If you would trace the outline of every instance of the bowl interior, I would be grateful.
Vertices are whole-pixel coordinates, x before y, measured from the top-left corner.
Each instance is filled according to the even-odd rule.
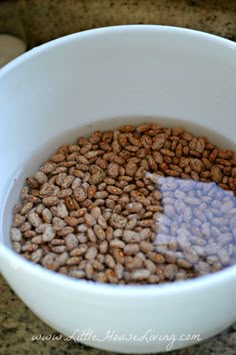
[[[122,26],[109,29],[102,29],[68,36],[35,49],[17,59],[0,72],[0,103],[2,115],[0,149],[2,155],[0,172],[1,176],[0,199],[5,202],[0,205],[1,227],[1,242],[9,246],[8,232],[11,219],[11,211],[25,176],[32,173],[39,165],[58,145],[73,141],[76,137],[98,129],[108,129],[130,122],[157,121],[166,126],[181,125],[197,134],[206,134],[210,139],[227,148],[235,149],[235,138],[236,122],[234,118],[235,110],[236,74],[235,46],[232,42],[198,32],[157,26]]]

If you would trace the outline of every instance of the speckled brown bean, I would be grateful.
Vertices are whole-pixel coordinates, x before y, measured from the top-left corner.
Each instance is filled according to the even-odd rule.
[[[78,246],[78,241],[77,237],[73,234],[70,234],[66,236],[65,239],[65,243],[68,251],[70,251],[74,249]]]
[[[100,225],[96,224],[93,228],[96,236],[97,236],[97,238],[103,241],[104,239],[105,241],[106,235],[103,229]]]
[[[136,232],[129,230],[125,230],[123,234],[123,240],[128,243],[135,243],[140,242],[141,238],[140,234]]]
[[[131,280],[137,281],[141,281],[145,280],[149,278],[151,273],[149,270],[145,269],[138,269],[140,270],[136,270],[131,273]]]
[[[115,261],[113,257],[111,255],[107,254],[106,256],[105,254],[105,259],[104,261],[107,266],[111,269],[114,269],[115,265]]]
[[[192,268],[192,264],[186,260],[184,259],[177,259],[177,265],[182,268],[184,269],[188,269]]]
[[[156,267],[155,263],[150,260],[146,259],[145,258],[144,263],[145,268],[146,268],[151,272],[149,273],[154,274],[156,271]]]
[[[85,244],[80,244],[79,246],[75,248],[70,251],[70,255],[71,257],[78,256],[76,257],[83,255],[87,252],[88,246]]]
[[[66,246],[62,245],[58,245],[60,246],[56,246],[51,248],[52,252],[57,253],[55,254],[60,254],[66,251]]]
[[[14,215],[13,222],[12,226],[15,227],[20,227],[25,221],[25,217],[17,213]]]
[[[22,232],[17,228],[11,228],[11,240],[14,242],[20,242],[22,239]]]
[[[92,279],[94,275],[94,269],[91,263],[87,263],[85,269],[86,276],[88,279]]]
[[[53,253],[49,253],[47,254],[42,258],[41,262],[43,266],[51,270],[58,270],[59,266],[60,268],[60,263],[56,261],[56,255]]]
[[[43,203],[45,207],[49,207],[58,205],[59,201],[59,198],[56,196],[48,196],[50,197],[46,197],[42,199],[42,203]]]
[[[125,260],[125,257],[123,251],[119,248],[115,248],[117,247],[113,248],[112,249],[112,254],[117,263],[124,264]]]
[[[126,244],[124,248],[124,251],[125,255],[136,255],[139,251],[140,249],[139,244],[132,243],[130,244]]]
[[[94,259],[95,259],[95,258],[97,254],[98,253],[97,248],[93,247],[89,247],[85,255],[85,259],[89,260]]]
[[[176,264],[168,264],[170,265],[166,265],[164,269],[164,275],[167,279],[172,280],[174,279],[178,270],[178,266],[177,268]]]
[[[90,214],[86,213],[84,216],[85,223],[90,227],[93,227],[96,223],[96,219]]]
[[[68,226],[67,226],[62,229],[58,231],[57,232],[58,236],[64,237],[68,235],[69,234],[73,233],[74,231],[74,227]]]
[[[140,250],[145,253],[152,252],[153,250],[153,244],[147,241],[143,240],[140,243]]]
[[[35,263],[39,263],[44,254],[42,249],[39,249],[37,250],[33,252],[32,251],[31,257],[31,261]]]
[[[85,271],[81,270],[72,270],[70,271],[69,271],[68,275],[72,277],[81,279],[85,278],[86,274]]]
[[[143,262],[141,258],[134,256],[136,257],[126,256],[125,259],[125,265],[128,270],[134,270],[139,269],[143,267]]]
[[[211,174],[212,180],[216,182],[217,183],[219,183],[220,182],[222,178],[222,174],[221,170],[217,165],[213,165],[211,168]]]
[[[53,240],[56,234],[55,230],[52,228],[53,227],[49,225],[45,230],[42,235],[42,240],[45,242],[49,242]]]

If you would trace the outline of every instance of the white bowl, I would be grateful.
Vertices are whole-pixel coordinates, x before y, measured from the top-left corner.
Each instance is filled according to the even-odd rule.
[[[190,30],[155,26],[121,26],[88,31],[62,38],[39,47],[18,58],[0,71],[0,106],[1,110],[0,165],[0,206],[1,228],[0,264],[2,274],[22,300],[44,321],[63,334],[69,336],[76,333],[81,342],[94,347],[126,353],[147,353],[180,348],[210,337],[221,331],[236,320],[236,265],[219,272],[192,280],[157,286],[122,286],[98,284],[74,279],[60,275],[29,262],[14,253],[9,247],[9,228],[11,220],[11,211],[23,182],[22,171],[26,174],[32,173],[39,165],[59,144],[69,142],[81,133],[80,127],[90,124],[83,132],[91,131],[97,126],[105,128],[132,121],[136,122],[145,121],[148,116],[161,117],[164,123],[171,125],[182,119],[182,124],[187,127],[194,127],[196,133],[201,133],[201,126],[219,132],[228,139],[229,149],[235,142],[236,122],[235,118],[236,106],[236,46],[233,42],[214,36]],[[115,117],[122,119],[107,123],[106,119]],[[81,338],[81,330],[88,333]],[[33,159],[31,155],[40,150]],[[13,187],[14,193],[8,193]]]

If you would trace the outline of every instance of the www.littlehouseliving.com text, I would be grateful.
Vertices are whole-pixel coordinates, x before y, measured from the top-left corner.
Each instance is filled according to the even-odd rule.
[[[148,329],[145,333],[140,335],[131,333],[119,333],[114,330],[109,330],[105,332],[104,336],[99,336],[91,329],[86,329],[82,330],[77,328],[72,335],[66,337],[61,334],[51,334],[45,335],[41,334],[32,336],[32,341],[59,341],[57,340],[80,342],[86,342],[90,341],[99,342],[139,342],[150,343],[155,341],[164,342],[166,343],[166,350],[169,351],[173,348],[175,342],[185,342],[200,341],[202,340],[200,334],[182,334],[178,336],[174,334],[158,334],[152,329]]]

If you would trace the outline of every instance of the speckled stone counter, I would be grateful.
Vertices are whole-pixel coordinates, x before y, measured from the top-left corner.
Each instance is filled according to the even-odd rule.
[[[49,1],[45,0],[19,0],[19,8],[25,25],[29,32],[29,36],[39,43],[70,33],[97,27],[130,24],[158,24],[185,27],[205,31],[236,40],[236,1],[234,0],[171,0],[126,0],[53,0]]]
[[[132,24],[155,24],[185,27],[208,32],[232,39],[236,40],[236,0],[125,0],[26,0],[0,0],[0,32],[11,29],[11,32],[17,32],[19,27],[14,30],[14,24],[17,21],[12,21],[12,14],[14,6],[18,4],[19,14],[26,31],[27,38],[32,45],[40,44],[67,34],[88,29],[105,26]]]
[[[39,44],[67,34],[96,27],[126,24],[161,24],[191,28],[208,32],[236,40],[236,0],[197,0],[193,1],[183,0],[138,0],[134,1],[108,0],[18,0],[19,13],[31,43]],[[57,333],[34,315],[15,294],[0,275],[0,354],[5,355],[20,354],[39,354],[46,355],[79,354],[84,355],[115,354],[97,350],[78,344],[61,340],[41,341],[32,341],[32,336],[43,334],[48,335]],[[236,355],[236,323],[222,333],[215,337],[195,346],[171,353],[175,355]],[[0,1],[0,30],[6,31],[14,26],[12,19],[12,1]]]

